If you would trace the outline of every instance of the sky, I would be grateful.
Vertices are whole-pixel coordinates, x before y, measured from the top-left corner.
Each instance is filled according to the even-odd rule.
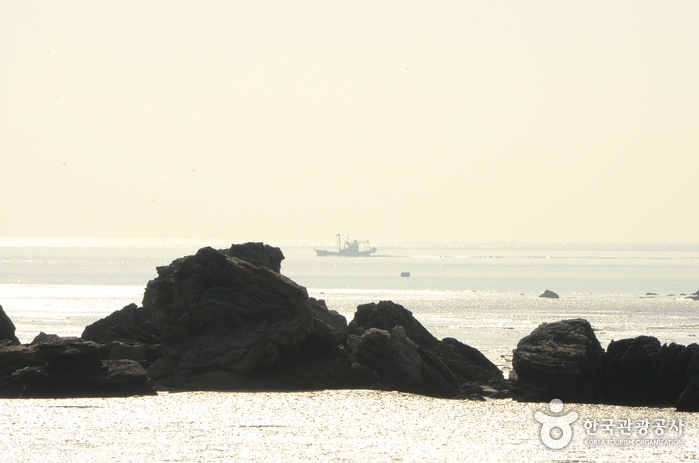
[[[0,237],[157,238],[256,240],[335,240],[336,233],[374,241],[462,241],[698,242],[697,175],[699,168],[699,3],[690,1],[373,1],[61,1],[0,2]]]

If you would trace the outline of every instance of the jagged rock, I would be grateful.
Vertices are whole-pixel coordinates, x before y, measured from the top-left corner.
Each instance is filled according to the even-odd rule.
[[[504,377],[501,370],[478,350],[453,338],[445,338],[435,347],[428,352],[440,359],[455,375],[460,386],[460,394],[465,394],[472,398],[476,395],[494,397],[505,397],[509,395],[510,384]]]
[[[386,389],[440,397],[453,397],[458,391],[458,385],[455,375],[436,357],[431,355],[408,338],[402,326],[396,326],[389,332],[383,329],[371,328],[365,331],[357,342],[356,351],[351,356],[352,360],[357,364],[371,368],[377,374],[373,376],[378,378],[379,382],[365,386],[374,389]],[[372,377],[373,373],[368,375],[367,379]]]
[[[340,339],[348,334],[348,324],[345,317],[334,310],[329,310],[324,300],[317,300],[313,298],[310,298],[312,312],[314,317],[329,326],[334,334]]]
[[[459,393],[459,387],[469,382],[471,390],[483,392],[487,395],[509,396],[509,383],[498,368],[477,350],[452,338],[439,341],[405,307],[390,301],[359,305],[353,320],[349,323],[345,346],[354,362],[351,376],[354,387],[388,388],[441,397],[452,397]],[[409,349],[398,350],[394,342],[389,342],[381,337],[394,337],[393,329],[400,327],[422,362],[420,367],[409,362],[407,358],[401,358],[398,364],[406,371],[412,371],[411,376],[402,371],[397,376],[404,376],[410,380],[402,383],[392,376],[395,358],[405,357]],[[382,352],[383,348],[395,350],[403,354]],[[368,339],[375,345],[373,351],[367,349]],[[422,383],[414,379],[419,369]],[[478,394],[474,392],[464,395],[470,398]]]
[[[610,404],[646,406],[671,405],[676,402],[694,376],[699,373],[699,345],[693,344],[686,346],[676,344],[662,345],[656,338],[648,336],[640,336],[636,338],[610,342],[605,354],[601,372],[602,384],[600,385],[602,402]]]
[[[429,332],[418,320],[414,318],[413,314],[402,306],[391,301],[381,301],[378,303],[373,303],[363,304],[358,306],[354,316],[354,323],[363,330],[374,328],[385,330],[390,332],[395,326],[402,326],[407,336],[415,343],[424,349],[431,349],[438,345],[440,341]]]
[[[163,360],[155,363],[148,372],[160,387],[175,389],[235,390],[243,384],[247,387],[280,388],[321,388],[342,382],[352,366],[346,354],[337,344],[346,324],[343,317],[309,297],[306,290],[278,272],[283,255],[278,249],[256,243],[233,247],[229,250],[201,249],[195,255],[177,259],[168,266],[158,268],[159,277],[149,282],[144,295],[143,306],[150,320],[161,333]],[[256,266],[241,256],[261,264]],[[290,372],[287,376],[279,375],[281,371]]]
[[[5,376],[12,374],[16,370],[30,366],[39,366],[45,364],[45,362],[37,358],[35,345],[12,345],[0,348],[0,379]]]
[[[256,243],[251,242],[242,244],[234,244],[227,251],[223,251],[226,255],[246,261],[258,267],[265,267],[277,273],[280,273],[281,267],[281,261],[285,258],[282,252],[279,248],[274,247],[261,243]]]
[[[34,344],[13,346],[0,349],[0,397],[42,398],[47,397],[98,397],[143,395],[155,393],[147,378],[145,369],[136,362],[129,360],[101,361],[102,345],[72,337],[61,338],[54,335],[39,336]]]
[[[15,332],[16,328],[11,320],[7,315],[1,305],[0,308],[0,341],[9,341],[9,343],[17,345],[21,343],[17,337],[16,338]]]
[[[149,316],[146,310],[132,303],[102,319],[101,319],[86,327],[82,333],[81,338],[87,340],[102,343],[112,340],[128,340],[135,341],[146,344],[160,344],[159,333],[155,326],[148,320]]]
[[[513,353],[511,378],[516,384],[515,396],[518,400],[547,402],[555,398],[568,402],[596,402],[596,388],[598,380],[598,369],[604,355],[604,351],[596,337],[588,321],[583,319],[573,319],[550,323],[543,323],[519,342]]]
[[[559,295],[556,293],[547,289],[542,293],[539,296],[539,297],[544,298],[559,298]]]

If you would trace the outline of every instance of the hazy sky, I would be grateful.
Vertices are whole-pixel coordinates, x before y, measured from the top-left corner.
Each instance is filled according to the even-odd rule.
[[[374,241],[390,240],[683,241],[699,242],[699,185],[699,2],[690,1],[325,1],[121,1],[2,1],[0,10],[0,236],[226,238],[231,240],[324,239],[333,242],[336,232]]]

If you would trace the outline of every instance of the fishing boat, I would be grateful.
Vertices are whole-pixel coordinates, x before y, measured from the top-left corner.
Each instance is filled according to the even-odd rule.
[[[370,256],[378,250],[374,247],[371,247],[368,240],[364,241],[352,240],[346,237],[344,245],[342,247],[341,239],[341,235],[337,233],[338,247],[338,251],[332,251],[315,249],[317,256],[342,256],[351,257]]]

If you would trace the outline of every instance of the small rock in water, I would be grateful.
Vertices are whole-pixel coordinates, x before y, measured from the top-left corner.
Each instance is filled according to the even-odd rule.
[[[559,295],[556,293],[547,289],[543,293],[539,295],[539,297],[548,298],[559,298]]]

